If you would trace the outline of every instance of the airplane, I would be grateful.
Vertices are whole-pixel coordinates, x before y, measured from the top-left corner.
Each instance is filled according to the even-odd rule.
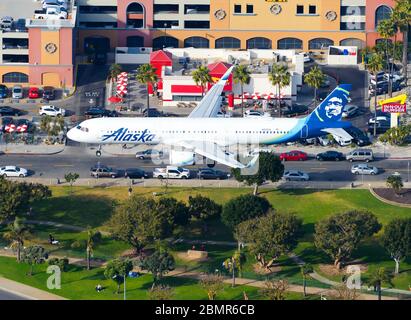
[[[207,165],[212,168],[217,162],[233,168],[248,168],[258,160],[254,157],[248,164],[244,164],[237,160],[237,155],[226,151],[230,146],[255,144],[262,145],[270,145],[296,141],[321,136],[327,133],[347,139],[353,138],[343,129],[351,127],[351,123],[340,121],[344,106],[348,103],[351,85],[347,84],[342,84],[336,87],[308,116],[301,118],[273,118],[269,117],[253,118],[232,118],[216,117],[220,110],[223,89],[234,67],[233,65],[223,76],[207,93],[195,109],[185,118],[160,117],[156,118],[134,118],[126,117],[89,119],[82,122],[67,133],[68,138],[74,141],[99,145],[96,155],[101,157],[101,146],[105,144],[144,144],[148,145],[159,144],[167,145],[173,148],[181,148],[185,151],[175,150],[170,150],[170,165],[190,165],[195,163],[196,154],[214,162]]]

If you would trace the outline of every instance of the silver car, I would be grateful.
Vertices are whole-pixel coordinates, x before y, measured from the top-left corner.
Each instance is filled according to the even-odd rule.
[[[378,168],[369,165],[365,163],[361,164],[357,164],[352,166],[351,171],[352,173],[357,175],[361,174],[366,175],[374,175],[378,174],[379,171]]]
[[[286,170],[283,175],[283,179],[287,181],[308,181],[309,179],[309,175],[303,172],[296,170]]]
[[[18,85],[15,85],[12,89],[12,98],[15,99],[22,99],[23,97],[23,90],[22,86]]]

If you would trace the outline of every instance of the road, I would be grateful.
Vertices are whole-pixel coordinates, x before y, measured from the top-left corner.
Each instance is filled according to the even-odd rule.
[[[3,300],[28,300],[28,299],[23,297],[9,292],[4,290],[0,289],[0,301]]]
[[[141,168],[150,174],[155,167],[161,167],[165,165],[161,163],[154,163],[149,160],[140,160],[131,155],[127,156],[122,156],[110,155],[104,152],[101,158],[95,157],[93,149],[80,146],[75,147],[68,147],[62,153],[54,155],[2,155],[0,158],[0,165],[16,165],[28,169],[33,177],[40,178],[57,178],[64,179],[64,174],[68,172],[75,172],[79,173],[81,178],[88,178],[90,175],[90,168],[98,163],[121,170],[128,168]],[[375,176],[355,176],[351,174],[350,169],[352,164],[348,161],[332,162],[321,162],[311,158],[310,160],[302,162],[285,162],[285,169],[297,169],[308,173],[312,181],[385,181],[387,176],[397,171],[401,173],[404,179],[407,179],[408,173],[408,160],[396,160],[380,159],[370,164],[379,168],[383,172]],[[197,165],[188,167],[195,172],[200,167],[205,167],[204,163]],[[216,168],[224,171],[229,172],[229,168],[217,163]]]

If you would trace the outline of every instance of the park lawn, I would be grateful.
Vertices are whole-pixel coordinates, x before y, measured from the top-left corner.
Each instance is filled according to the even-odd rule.
[[[49,290],[46,286],[48,274],[46,272],[46,264],[36,265],[33,276],[27,276],[26,274],[29,269],[28,265],[23,263],[19,264],[14,258],[0,257],[0,276],[44,290],[61,296],[70,299],[99,300],[119,300],[123,299],[123,294],[115,294],[116,286],[114,282],[105,278],[101,268],[96,268],[89,271],[75,266],[70,266],[69,272],[62,272],[61,290]],[[169,277],[165,277],[162,282],[175,290],[174,300],[207,300],[207,293],[202,289],[197,280],[185,278]],[[130,299],[140,300],[147,299],[147,290],[151,288],[153,279],[151,275],[146,274],[136,279],[128,279],[127,284],[127,298]],[[243,292],[245,291],[250,299],[260,299],[259,289],[254,287],[246,286],[237,286],[233,288],[227,284],[224,289],[217,297],[218,300],[236,300],[243,299]],[[96,284],[101,284],[105,289],[99,293],[95,291]],[[302,295],[290,293],[290,299],[297,299]]]

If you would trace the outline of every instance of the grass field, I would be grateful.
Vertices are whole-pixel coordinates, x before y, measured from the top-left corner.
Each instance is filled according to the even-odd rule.
[[[260,195],[267,198],[274,209],[289,213],[295,213],[302,219],[305,234],[295,251],[305,261],[313,264],[318,272],[318,265],[331,263],[330,258],[315,248],[312,236],[316,222],[333,214],[350,210],[368,210],[374,213],[383,225],[387,224],[391,219],[398,217],[411,217],[411,209],[397,207],[385,204],[376,199],[366,190],[328,190],[324,191],[308,190],[275,190],[262,189]],[[74,187],[72,196],[67,187],[52,187],[53,198],[38,202],[33,205],[34,216],[31,218],[37,220],[51,221],[85,227],[104,229],[104,225],[111,215],[116,205],[128,197],[127,187],[94,188]],[[51,227],[35,226],[36,238],[32,240],[47,246],[48,233],[52,233],[61,243],[60,248],[48,247],[54,254],[84,257],[84,250],[73,249],[69,246],[73,241],[85,239],[85,232],[71,232]],[[391,272],[394,267],[394,263],[377,241],[380,234],[365,242],[354,254],[353,260],[368,266],[368,272],[363,275],[366,280],[369,273],[382,265]],[[221,204],[234,197],[251,192],[250,189],[170,188],[167,196],[174,197],[180,200],[187,201],[189,195],[201,194],[210,198]],[[227,241],[233,241],[232,233],[218,219],[209,223],[209,234],[202,235],[200,225],[194,225],[184,234],[184,238],[191,239],[201,239]],[[211,271],[221,267],[222,261],[229,257],[235,248],[223,246],[207,246],[210,256],[209,261],[200,265],[202,271]],[[119,255],[123,251],[129,248],[127,244],[104,237],[103,243],[96,247],[94,254],[96,258],[109,259]],[[300,269],[286,257],[282,257],[279,262],[282,269],[275,276],[286,277],[295,283],[301,282]],[[397,288],[408,289],[411,284],[411,258],[401,264],[401,274],[393,279],[392,283]],[[253,269],[254,258],[250,256],[244,268],[244,277],[258,278]],[[161,188],[134,188],[134,194],[152,197],[154,192],[165,191]],[[188,249],[190,245],[177,245],[171,248],[174,253],[183,252]],[[177,265],[190,267],[199,266],[195,263],[184,261],[177,257]],[[329,278],[340,282],[340,277],[325,275]],[[313,285],[319,286],[314,281]]]

